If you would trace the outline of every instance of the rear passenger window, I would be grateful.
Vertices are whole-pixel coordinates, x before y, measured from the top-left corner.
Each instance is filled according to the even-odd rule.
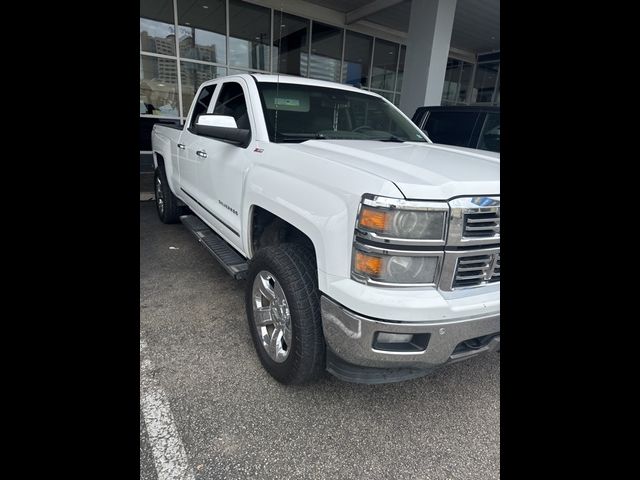
[[[231,116],[236,120],[237,127],[241,129],[250,129],[247,107],[243,90],[240,84],[236,82],[228,82],[223,85],[217,100],[213,113],[215,114]]]
[[[471,137],[479,114],[476,112],[431,112],[428,118],[424,129],[431,140],[435,143],[467,147],[470,146]]]

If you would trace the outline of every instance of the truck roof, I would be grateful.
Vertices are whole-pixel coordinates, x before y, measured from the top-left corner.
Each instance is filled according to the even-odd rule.
[[[216,81],[225,80],[228,78],[234,78],[242,77],[250,81],[253,79],[257,82],[267,82],[285,84],[290,84],[314,86],[339,89],[377,96],[380,96],[373,92],[345,84],[301,77],[285,74],[262,74],[257,73],[253,74],[241,74],[231,75],[224,77],[219,77],[215,79]]]

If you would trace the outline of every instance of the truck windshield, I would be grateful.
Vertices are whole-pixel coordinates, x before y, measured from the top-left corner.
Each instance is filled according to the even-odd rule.
[[[332,88],[281,83],[259,82],[258,86],[270,141],[275,142],[302,142],[312,139],[329,139],[374,140],[396,142],[410,141],[415,142],[426,142],[425,138],[414,124],[402,116],[397,110],[380,98],[367,94]]]

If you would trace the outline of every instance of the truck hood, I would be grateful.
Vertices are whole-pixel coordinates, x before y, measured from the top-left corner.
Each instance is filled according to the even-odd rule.
[[[283,144],[289,149],[349,166],[383,178],[394,183],[407,199],[444,199],[464,195],[499,195],[499,181],[500,157],[497,153],[438,144],[418,143],[397,143],[362,140],[310,140],[299,144]]]

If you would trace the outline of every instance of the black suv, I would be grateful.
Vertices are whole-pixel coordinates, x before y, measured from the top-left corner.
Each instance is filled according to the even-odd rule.
[[[497,152],[500,152],[500,108],[492,106],[436,106],[430,107],[426,106],[418,108],[412,118],[413,122],[426,133],[434,143],[453,145]]]

